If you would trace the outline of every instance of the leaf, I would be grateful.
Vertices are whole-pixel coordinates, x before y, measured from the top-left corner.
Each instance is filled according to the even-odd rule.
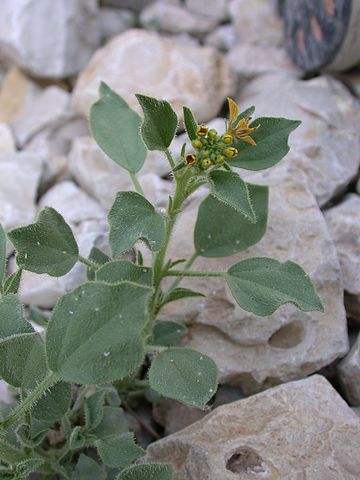
[[[6,235],[1,224],[0,225],[0,291],[2,290],[2,286],[5,275],[6,269]]]
[[[27,390],[31,390],[36,387],[39,382],[45,375],[47,370],[46,365],[43,341],[38,333],[27,333],[17,334],[0,341],[0,375],[6,382],[15,387],[20,387]]]
[[[320,299],[317,294],[309,277],[300,266],[293,262],[289,261],[282,263],[274,259],[258,257],[244,260],[232,266],[224,276],[233,295],[238,304],[245,310],[260,316],[267,316],[272,314],[282,305],[288,303],[292,303],[300,309],[304,311],[311,311],[316,310],[323,311],[323,306]]]
[[[134,442],[134,434],[129,432],[121,435],[112,436],[105,439],[96,441],[95,445],[102,460],[107,466],[114,468],[123,469],[129,466],[131,463],[144,455],[145,451]]]
[[[290,120],[283,118],[261,117],[250,124],[250,127],[261,125],[258,129],[252,136],[256,143],[256,146],[240,141],[235,141],[233,145],[238,149],[238,155],[228,160],[228,163],[233,166],[250,170],[259,170],[266,169],[278,163],[289,151],[288,138],[291,132],[297,128],[301,122],[294,120]]]
[[[157,212],[151,203],[146,200],[143,196],[135,192],[119,192],[116,197],[115,201],[108,214],[108,219],[110,226],[109,242],[115,257],[118,256],[132,248],[135,243],[140,239],[145,241],[151,251],[159,251],[164,242],[165,238],[165,220],[163,216]]]
[[[172,290],[164,297],[162,304],[162,306],[168,303],[185,298],[194,297],[205,297],[205,295],[200,292],[195,291],[187,288],[176,288]]]
[[[24,316],[23,307],[22,305],[15,295],[10,294],[4,296],[0,298],[0,340],[5,338],[17,334],[26,333],[30,333],[34,332],[34,330],[30,323],[25,320]]]
[[[48,323],[49,319],[49,316],[42,311],[42,310],[35,306],[30,306],[28,312],[28,316],[30,321],[33,322],[42,327],[46,327]]]
[[[235,120],[233,122],[231,126],[234,127],[238,124],[241,119],[247,119],[252,116],[255,111],[255,106],[250,106],[250,107],[243,111],[244,112],[239,113]]]
[[[121,472],[115,480],[172,480],[173,476],[173,467],[169,464],[149,464],[145,464],[132,466]]]
[[[105,390],[102,390],[95,393],[88,398],[86,400],[84,404],[85,422],[85,428],[91,430],[95,428],[99,425],[102,420],[104,412],[104,406]]]
[[[185,106],[183,108],[183,114],[185,127],[189,138],[192,141],[196,139],[197,137],[197,132],[198,126],[193,114],[189,107]]]
[[[84,448],[86,443],[87,437],[86,439],[85,432],[86,434],[85,429],[81,426],[75,426],[75,428],[73,429],[69,438],[69,448],[72,450],[76,450]]]
[[[97,462],[86,455],[82,453],[80,456],[75,468],[75,480],[106,480],[106,475],[100,466]]]
[[[145,146],[141,138],[140,133],[141,118],[136,112],[131,109],[124,99],[103,82],[101,82],[99,91],[100,97],[98,101],[93,104],[90,110],[89,124],[92,135],[101,149],[116,163],[132,173],[138,172],[142,167],[145,161],[147,154]]]
[[[94,246],[91,250],[88,258],[98,265],[101,266],[105,264],[111,260],[108,256],[101,251],[101,250]],[[88,267],[87,270],[87,280],[94,280],[95,278],[95,271],[92,269]]]
[[[217,199],[210,194],[200,205],[194,232],[194,242],[196,251],[200,256],[207,257],[220,257],[229,256],[244,250],[260,241],[266,231],[268,212],[268,187],[256,185],[248,184],[253,206],[257,219],[257,223],[251,223],[241,214],[234,209],[217,200]]]
[[[22,452],[10,444],[0,437],[0,461],[8,464],[11,465],[15,464],[24,460],[26,457]]]
[[[187,331],[187,327],[183,324],[178,322],[172,321],[167,321],[163,320],[156,323],[153,332],[153,344],[161,346],[169,346],[176,345],[180,339]]]
[[[19,266],[27,270],[40,274],[45,273],[57,277],[62,276],[69,272],[77,261],[79,252],[76,241],[70,228],[63,218],[57,211],[50,207],[45,207],[40,213],[36,222],[27,226],[18,228],[13,230],[8,233],[8,237],[14,245],[17,251],[17,262]]]
[[[109,406],[105,406],[103,410],[103,417],[100,423],[96,428],[91,431],[96,436],[101,439],[105,439],[114,435],[125,433],[129,430],[127,421],[123,411],[121,408]]]
[[[79,287],[72,292],[63,296],[58,302],[54,310],[47,329],[46,342],[46,348],[49,367],[53,372],[57,372],[63,380],[71,383],[86,384],[96,384],[112,381],[123,378],[131,374],[140,364],[144,355],[144,350],[141,333],[146,321],[145,309],[151,289],[146,287],[125,282],[119,285],[89,282]]]
[[[23,268],[19,268],[19,269],[7,277],[4,283],[4,293],[7,294],[16,294],[18,291],[20,285]]]
[[[40,398],[32,410],[31,415],[34,418],[50,425],[54,422],[61,419],[70,407],[71,399],[71,384],[60,382],[50,388],[43,397]]]
[[[216,365],[212,359],[192,349],[178,348],[170,348],[157,355],[153,361],[149,371],[149,375],[150,387],[165,397],[177,400],[187,405],[205,410],[206,404],[215,393],[217,388],[218,376],[218,371]]]
[[[233,208],[244,215],[251,223],[257,223],[256,215],[253,208],[249,189],[247,183],[243,181],[237,173],[217,170],[210,172],[208,176],[212,195],[220,201]]]
[[[17,437],[23,446],[30,448],[33,448],[41,444],[48,434],[48,428],[45,428],[38,432],[34,435],[32,435],[31,428],[26,424],[22,424],[17,428],[16,433]]]
[[[42,466],[45,462],[45,460],[39,457],[33,457],[35,458],[31,458],[24,460],[16,465],[16,473],[22,478],[28,478],[29,474],[33,472],[34,472]]]
[[[152,269],[147,267],[138,266],[129,261],[119,260],[108,263],[99,269],[96,273],[96,280],[112,284],[117,284],[124,281],[131,281],[131,282],[147,286],[152,286]]]
[[[141,129],[142,137],[146,145],[149,150],[159,150],[163,151],[167,149],[171,143],[175,135],[178,121],[177,116],[168,102],[139,94],[135,94],[143,111],[144,117]]]

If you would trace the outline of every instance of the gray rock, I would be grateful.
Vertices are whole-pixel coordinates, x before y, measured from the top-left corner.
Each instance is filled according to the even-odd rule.
[[[2,57],[8,57],[18,65],[39,77],[63,78],[77,73],[86,63],[99,42],[98,8],[96,0],[37,0],[2,0],[0,23],[0,48]]]
[[[232,480],[236,478],[243,479],[263,480],[267,479],[298,480],[355,480],[360,478],[360,461],[358,453],[360,442],[360,420],[351,410],[329,383],[323,377],[316,375],[308,379],[283,385],[243,400],[217,408],[214,412],[184,430],[152,444],[148,448],[147,461],[171,462],[174,467],[174,480]]]
[[[219,23],[229,18],[229,0],[186,0],[186,6],[189,11],[195,13],[204,17],[209,17],[215,20]]]
[[[360,334],[355,343],[346,357],[339,363],[337,368],[338,372],[339,379],[341,383],[346,397],[350,404],[354,406],[360,406]]]
[[[15,153],[15,141],[12,133],[9,127],[6,123],[0,123],[0,155],[11,153]]]
[[[216,48],[219,50],[226,52],[230,50],[235,44],[237,40],[236,33],[233,24],[226,24],[218,27],[205,38],[205,44]]]
[[[153,1],[154,0],[101,0],[101,5],[102,5],[106,7],[110,7],[130,9],[135,11],[138,12],[141,10]]]
[[[121,33],[135,25],[135,15],[132,11],[124,9],[106,8],[102,8],[99,13],[100,29],[100,35],[103,42],[105,42],[109,40],[113,37]]]

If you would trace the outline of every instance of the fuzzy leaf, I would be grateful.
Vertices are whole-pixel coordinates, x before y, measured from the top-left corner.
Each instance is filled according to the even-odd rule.
[[[109,212],[108,217],[110,228],[109,240],[114,256],[118,256],[132,248],[139,239],[144,240],[152,251],[158,251],[161,247],[165,239],[165,220],[163,216],[157,212],[151,203],[146,200],[143,196],[135,192],[119,192],[116,197],[115,201]]]
[[[183,108],[183,114],[185,127],[188,135],[189,139],[193,141],[197,138],[197,130],[198,126],[193,114],[189,107],[185,106]]]
[[[84,454],[81,454],[75,468],[75,480],[106,480],[106,475],[100,466],[96,461]]]
[[[175,135],[178,121],[177,116],[168,102],[163,100],[159,100],[152,97],[136,94],[136,96],[143,111],[144,117],[141,129],[142,137],[146,145],[149,150],[158,150],[163,151],[167,149],[171,143]]]
[[[36,222],[27,226],[18,228],[13,230],[8,233],[8,237],[14,245],[17,251],[17,262],[19,266],[27,270],[40,274],[45,273],[56,277],[63,276],[71,270],[78,259],[78,247],[76,241],[70,228],[61,215],[57,211],[50,207],[45,207],[40,213]]]
[[[131,282],[147,286],[152,286],[152,269],[147,267],[138,266],[129,261],[121,260],[120,260],[107,263],[96,272],[96,280],[112,284],[117,284],[124,281],[131,281]]]
[[[91,430],[97,427],[101,423],[104,413],[104,406],[105,390],[103,390],[95,393],[88,398],[86,400],[84,404],[85,420],[85,428]]]
[[[169,464],[157,464],[148,464],[136,465],[129,467],[121,472],[115,480],[172,480],[173,476],[173,467]]]
[[[6,382],[15,387],[20,387],[31,391],[45,375],[47,370],[46,365],[43,341],[38,333],[33,333],[27,333],[17,334],[0,341],[0,375]]]
[[[319,297],[316,292],[310,279],[303,269],[295,263],[290,261],[283,263],[271,258],[263,258],[259,257],[244,260],[232,266],[224,276],[233,295],[238,304],[245,310],[260,316],[267,316],[272,314],[282,305],[288,303],[292,303],[300,309],[304,311],[312,311],[316,310],[323,311],[323,306]]]
[[[6,269],[6,235],[0,223],[0,291],[2,290],[2,286],[5,275]]]
[[[96,428],[92,430],[92,433],[100,439],[105,439],[112,436],[121,434],[125,433],[129,430],[127,421],[123,411],[121,408],[109,406],[105,406],[103,410],[103,417],[100,423]]]
[[[187,288],[184,288],[180,287],[182,288],[176,288],[168,293],[164,298],[162,304],[162,306],[168,303],[185,298],[194,297],[205,297],[205,295],[200,292],[195,291]]]
[[[294,120],[290,120],[283,118],[261,117],[250,124],[250,127],[260,125],[259,129],[251,136],[256,141],[256,146],[247,143],[242,141],[237,141],[233,143],[239,152],[237,156],[232,158],[227,162],[232,166],[252,170],[261,170],[266,169],[278,163],[289,151],[288,138],[291,132],[297,128],[301,122]]]
[[[73,429],[69,438],[69,448],[72,450],[76,450],[85,447],[86,441],[86,434],[85,429],[81,426],[75,426],[75,428]]]
[[[156,356],[149,370],[149,375],[150,387],[165,397],[177,400],[187,405],[201,409],[205,409],[207,403],[216,392],[218,379],[218,370],[213,360],[207,356],[191,349],[179,348],[169,348]]]
[[[141,332],[146,322],[145,307],[147,303],[150,289],[146,287],[125,282],[119,285],[89,282],[79,287],[72,292],[63,296],[57,304],[54,310],[47,329],[46,344],[48,362],[51,370],[58,373],[66,382],[85,384],[95,384],[117,380],[129,375],[136,369],[143,359],[144,351]]]
[[[99,90],[100,98],[91,106],[89,121],[92,135],[102,150],[116,163],[132,173],[138,172],[142,167],[148,154],[140,135],[140,129],[141,119],[139,115],[131,109],[124,99],[102,81]]]
[[[241,213],[219,201],[214,196],[210,195],[202,202],[199,208],[197,220],[194,232],[194,241],[196,250],[198,254],[204,257],[220,257],[229,256],[244,250],[260,241],[266,231],[268,211],[268,187],[256,185],[248,184],[253,206],[257,219],[256,223],[250,223]]]
[[[24,454],[19,450],[12,445],[7,442],[2,438],[0,436],[0,461],[8,464],[11,465],[15,464],[22,461],[26,458]]]
[[[7,277],[4,283],[4,293],[7,294],[14,294],[18,293],[18,290],[20,285],[23,268],[19,268],[13,273]]]
[[[70,407],[71,399],[71,384],[60,382],[50,388],[43,397],[40,398],[31,412],[31,416],[36,419],[51,425],[54,421],[60,420]]]
[[[42,466],[45,462],[45,460],[39,457],[31,458],[24,460],[16,465],[16,472],[20,477],[21,478],[29,478],[27,477],[31,474],[30,473],[34,472]]]
[[[135,443],[134,436],[131,432],[120,435],[113,436],[103,440],[99,440],[94,443],[102,460],[107,466],[114,468],[123,469],[129,466],[131,463],[144,455],[145,451]]]
[[[176,345],[180,339],[187,331],[187,327],[183,324],[178,322],[161,320],[156,323],[153,332],[153,344],[161,346],[169,346]]]
[[[104,265],[111,260],[108,256],[101,251],[101,250],[94,246],[91,250],[89,255],[89,259],[96,263],[96,264],[100,266]],[[95,278],[95,274],[94,270],[88,267],[87,270],[87,280],[94,280]]]
[[[29,307],[28,316],[30,321],[33,322],[42,327],[46,327],[47,325],[49,320],[49,316],[44,312],[37,307],[35,306],[31,306]]]
[[[34,332],[34,330],[30,323],[25,320],[24,317],[23,306],[14,294],[10,294],[4,296],[0,298],[0,339],[4,339],[13,335],[17,334],[26,333],[30,333]]]
[[[41,444],[46,437],[48,433],[48,428],[45,428],[38,432],[34,435],[32,435],[31,428],[26,424],[22,424],[17,428],[16,433],[18,439],[22,445],[29,448],[33,448]]]
[[[244,215],[251,223],[257,223],[256,215],[253,208],[249,189],[247,183],[243,181],[237,173],[218,170],[215,170],[208,175],[212,195],[225,204],[233,208]]]

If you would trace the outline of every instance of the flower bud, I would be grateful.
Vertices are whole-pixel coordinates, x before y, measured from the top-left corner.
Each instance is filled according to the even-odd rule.
[[[202,160],[202,167],[205,169],[209,168],[209,167],[212,163],[210,159],[208,158],[206,158]]]
[[[199,125],[198,127],[197,134],[200,136],[204,136],[206,135],[208,131],[208,127],[207,127],[204,125]]]
[[[226,158],[222,155],[219,155],[218,157],[217,155],[216,162],[218,165],[222,165],[224,163],[225,159]]]
[[[234,157],[238,154],[238,150],[236,148],[232,147],[227,147],[224,152],[225,156],[229,158]]]
[[[232,143],[233,139],[232,135],[228,134],[224,134],[222,137],[222,139],[223,143],[228,144]]]
[[[197,139],[193,141],[192,144],[194,148],[199,149],[202,147],[202,142],[198,139]]]
[[[208,136],[208,137],[212,139],[216,138],[217,135],[217,131],[215,129],[211,129],[210,131],[209,129]]]
[[[194,154],[187,154],[185,158],[186,163],[189,165],[193,165],[196,161],[196,155]]]

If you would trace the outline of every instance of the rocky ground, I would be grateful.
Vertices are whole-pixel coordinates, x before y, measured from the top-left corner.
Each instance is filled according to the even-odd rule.
[[[73,228],[83,256],[87,256],[93,243],[106,248],[106,213],[117,191],[132,188],[129,177],[102,153],[90,137],[86,119],[90,105],[97,97],[99,81],[104,80],[136,107],[134,91],[167,99],[180,114],[182,104],[190,105],[198,120],[222,128],[225,99],[230,95],[244,107],[255,104],[257,115],[285,116],[303,121],[291,138],[291,151],[276,169],[255,174],[243,173],[249,180],[271,185],[269,229],[262,241],[239,258],[256,254],[297,261],[309,272],[325,304],[325,313],[303,313],[288,305],[266,319],[241,311],[217,279],[193,279],[193,286],[207,294],[206,298],[200,297],[171,305],[163,315],[186,322],[190,330],[183,343],[210,355],[219,366],[221,386],[214,402],[215,411],[207,416],[170,401],[157,406],[149,419],[149,406],[142,406],[136,415],[151,421],[155,430],[169,436],[149,446],[148,458],[173,462],[176,469],[175,480],[279,479],[300,480],[360,479],[360,338],[359,334],[360,318],[360,69],[339,75],[325,74],[306,80],[284,53],[281,25],[270,0],[157,0],[102,0],[99,6],[97,0],[2,0],[0,20],[0,223],[7,229],[32,222],[45,204],[58,209]],[[25,272],[19,296],[24,303],[51,310],[59,296],[84,281],[84,270],[80,265],[61,279]],[[172,188],[167,176],[167,164],[156,151],[151,153],[139,179],[147,195],[160,207],[164,205]],[[197,196],[187,207],[179,221],[171,250],[191,254],[194,216],[199,200]],[[207,261],[207,265],[220,271],[235,260],[226,258]],[[143,444],[155,439],[132,419]],[[0,383],[0,400],[7,401],[9,393],[4,383]],[[171,147],[176,155],[182,143],[181,131]],[[9,270],[14,269],[14,259],[10,257]],[[194,266],[201,268],[203,259]]]

